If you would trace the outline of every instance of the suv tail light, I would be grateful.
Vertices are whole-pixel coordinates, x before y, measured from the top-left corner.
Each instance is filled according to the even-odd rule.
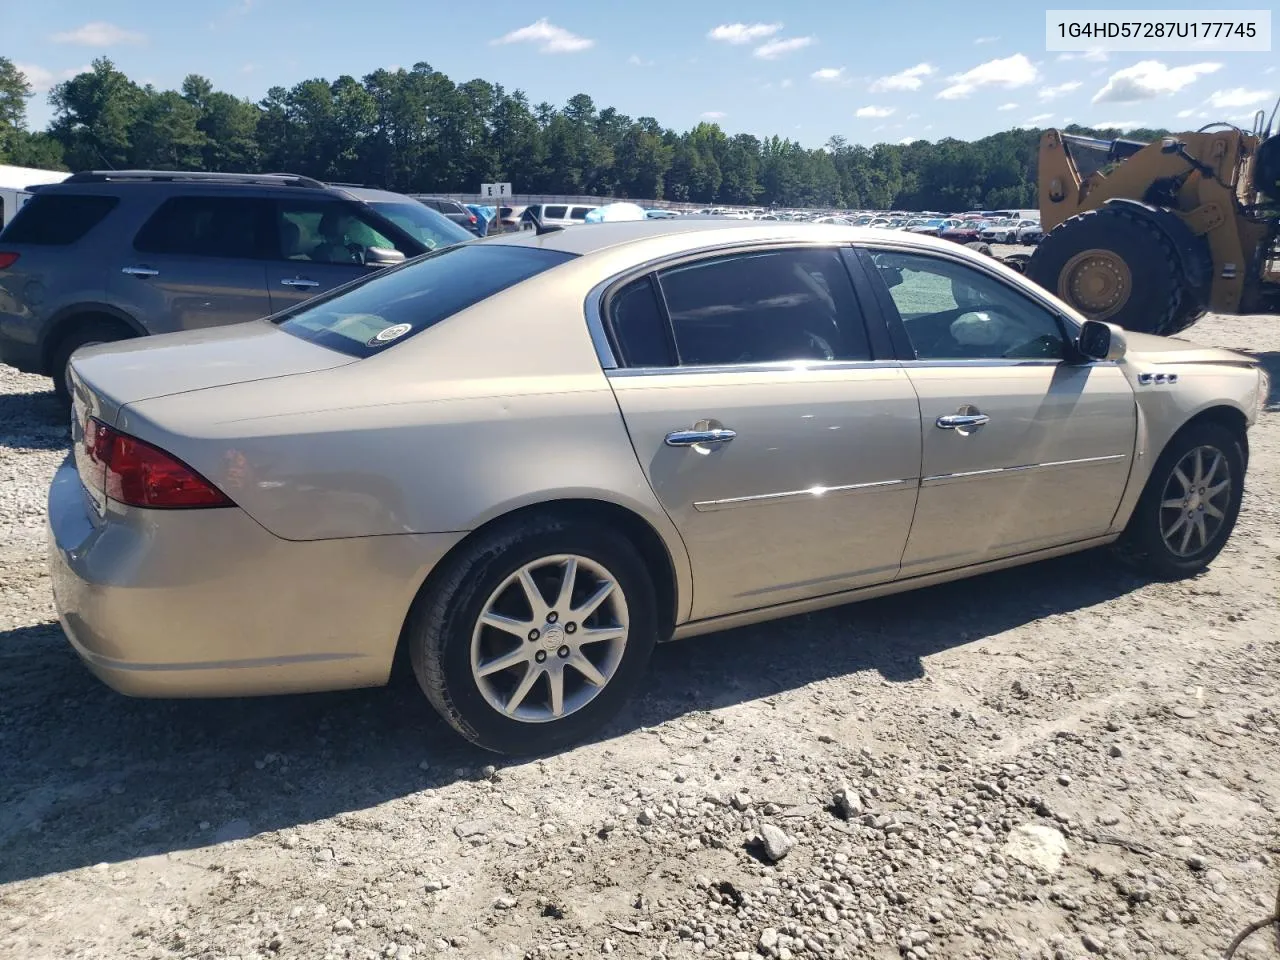
[[[0,269],[5,269],[10,267],[19,260],[20,254],[16,252],[0,252]]]
[[[118,431],[93,417],[86,420],[83,443],[88,460],[95,468],[95,475],[83,477],[86,482],[92,482],[109,498],[130,506],[163,509],[183,509],[234,506],[229,498],[193,469],[155,446]]]
[[[470,223],[474,225],[478,222],[477,216],[473,213],[469,213],[468,215]],[[4,257],[1,253],[0,257]]]

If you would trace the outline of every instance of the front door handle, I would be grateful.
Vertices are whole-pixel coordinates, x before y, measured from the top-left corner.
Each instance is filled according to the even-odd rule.
[[[937,417],[936,426],[941,429],[949,429],[963,431],[976,429],[990,422],[990,417],[983,414],[957,414]]]
[[[666,435],[665,442],[668,446],[678,447],[726,443],[736,438],[736,432],[726,428],[710,428],[708,429],[691,429],[674,431]]]
[[[154,277],[159,275],[159,270],[144,266],[128,266],[121,269],[123,274],[142,279]]]
[[[318,281],[302,278],[294,278],[292,279],[283,279],[279,282],[284,286],[296,288],[314,288],[320,285]]]

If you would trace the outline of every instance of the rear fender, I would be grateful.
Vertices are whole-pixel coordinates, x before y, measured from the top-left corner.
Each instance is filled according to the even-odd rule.
[[[92,317],[108,318],[120,322],[138,336],[145,336],[148,332],[141,324],[130,315],[107,303],[93,302],[83,302],[64,307],[57,311],[46,324],[38,344],[38,351],[45,373],[49,371],[53,353],[58,343],[75,322],[81,318]]]

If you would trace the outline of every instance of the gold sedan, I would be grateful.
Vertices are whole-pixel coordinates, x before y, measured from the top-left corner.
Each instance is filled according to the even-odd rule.
[[[382,685],[403,648],[428,699],[464,737],[498,752],[545,751],[597,733],[635,687],[657,641],[808,611],[1118,542],[1128,558],[1159,577],[1189,576],[1210,563],[1228,538],[1240,507],[1250,428],[1267,393],[1264,373],[1245,356],[1092,323],[1000,263],[942,240],[851,227],[686,218],[506,234],[437,251],[259,321],[89,348],[72,358],[74,454],[55,477],[49,497],[50,557],[56,601],[67,636],[92,671],[123,694],[159,697],[271,694]]]

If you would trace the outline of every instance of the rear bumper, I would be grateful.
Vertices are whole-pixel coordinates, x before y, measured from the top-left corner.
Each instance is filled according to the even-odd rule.
[[[374,686],[386,683],[403,622],[424,577],[462,534],[409,535],[298,542],[275,538],[239,508],[178,511],[140,510],[109,505],[109,522],[98,520],[70,460],[56,473],[47,502],[49,562],[55,603],[67,638],[90,669],[109,686],[125,695],[147,697],[222,697],[307,692]]]

